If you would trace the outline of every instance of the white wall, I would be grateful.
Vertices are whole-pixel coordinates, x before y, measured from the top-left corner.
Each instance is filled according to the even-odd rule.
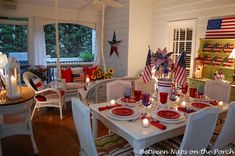
[[[128,63],[129,59],[128,56],[128,46],[129,18],[129,0],[119,0],[123,5],[123,7],[119,8],[107,8],[106,11],[105,15],[104,34],[104,53],[107,67],[112,67],[116,70],[115,76],[117,77],[122,76],[126,76],[128,72]],[[114,29],[116,33],[116,39],[118,40],[122,40],[122,41],[118,47],[119,57],[119,59],[116,54],[117,53],[113,53],[110,58],[110,51],[111,45],[107,42],[112,40]]]
[[[152,12],[151,8],[152,4],[152,0],[145,0],[143,3],[143,0],[119,0],[124,6],[121,8],[111,8],[107,9],[105,19],[105,40],[104,38],[105,44],[105,48],[104,50],[107,67],[111,66],[116,69],[116,76],[135,76],[141,71],[143,71],[145,64],[148,50],[148,46],[151,40],[151,20]],[[110,48],[111,47],[107,41],[112,39],[114,29],[116,32],[117,40],[122,40],[123,42],[119,45],[118,49],[119,53],[119,58],[114,54],[109,58]]]
[[[145,0],[143,3],[143,0],[130,0],[129,15],[129,35],[128,60],[128,76],[135,76],[144,69],[146,61],[148,50],[148,45],[152,46],[151,45],[151,39],[152,13],[152,0]]]
[[[168,47],[168,37],[169,39],[168,22],[173,21],[189,19],[197,19],[196,45],[196,53],[199,47],[199,38],[204,38],[208,19],[212,17],[217,17],[235,15],[235,0],[196,0],[198,1],[192,0],[154,0],[153,7],[152,12],[153,10],[152,27],[152,44],[154,49]]]

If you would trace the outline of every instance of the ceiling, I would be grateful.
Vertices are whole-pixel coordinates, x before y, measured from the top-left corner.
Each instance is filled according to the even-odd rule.
[[[85,5],[90,1],[88,0],[58,0],[58,6],[59,8],[74,9],[78,9],[84,7],[84,5]],[[17,4],[20,4],[33,5],[47,7],[54,7],[56,2],[55,0],[16,0],[17,2]]]
[[[83,10],[87,9],[92,10],[98,10],[101,8],[102,4],[106,4],[106,6],[111,6],[118,7],[122,6],[120,5],[122,4],[115,0],[0,0],[0,2],[3,1],[3,4],[18,5],[28,5],[46,7],[55,7],[56,3],[58,3],[58,8],[72,9],[79,10]],[[119,4],[120,6],[118,6]]]

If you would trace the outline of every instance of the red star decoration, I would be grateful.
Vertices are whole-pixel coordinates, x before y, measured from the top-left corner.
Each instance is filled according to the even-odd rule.
[[[116,35],[114,30],[113,38],[112,41],[108,41],[111,46],[110,52],[110,56],[115,52],[118,57],[119,57],[118,49],[118,45],[123,41],[116,41]]]

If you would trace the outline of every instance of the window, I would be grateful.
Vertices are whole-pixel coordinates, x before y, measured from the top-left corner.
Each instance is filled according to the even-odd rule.
[[[185,21],[169,22],[170,32],[170,50],[174,52],[173,58],[174,62],[176,62],[179,56],[180,52],[185,51],[186,53],[186,64],[187,74],[188,76],[192,76],[193,67],[193,63],[195,55],[194,53],[195,41],[195,30],[196,21],[194,20],[189,20]]]
[[[76,24],[60,23],[58,25],[59,32],[60,52],[60,59],[61,63],[67,63],[88,62],[93,62],[94,60],[94,49],[95,35],[96,35],[95,31],[91,28],[84,26]],[[57,57],[56,53],[56,49],[55,28],[55,24],[49,24],[44,26],[45,36],[46,45],[47,63],[52,63],[57,60],[55,58]]]
[[[16,18],[0,17],[0,51],[8,55],[6,56],[15,57],[20,63],[22,71],[27,67],[28,63],[28,19],[26,18]]]

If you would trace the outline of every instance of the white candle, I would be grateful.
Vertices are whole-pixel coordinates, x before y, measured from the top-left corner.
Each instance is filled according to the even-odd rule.
[[[175,110],[178,111],[178,107],[175,107]]]
[[[223,105],[223,101],[219,101],[218,105],[221,106]]]
[[[89,83],[90,82],[90,78],[88,76],[86,79],[86,83]]]
[[[110,105],[113,106],[115,105],[116,101],[112,99],[110,102]]]
[[[223,106],[223,101],[219,101],[218,106],[220,108],[224,107]]]
[[[16,77],[12,75],[10,79],[11,83],[10,81],[11,85],[11,89],[10,87],[11,91],[11,96],[18,96],[17,93],[17,86]]]
[[[186,106],[186,102],[184,101],[182,101],[181,104],[184,108]]]
[[[144,118],[143,121],[143,127],[145,128],[149,126],[149,120],[146,118]]]

